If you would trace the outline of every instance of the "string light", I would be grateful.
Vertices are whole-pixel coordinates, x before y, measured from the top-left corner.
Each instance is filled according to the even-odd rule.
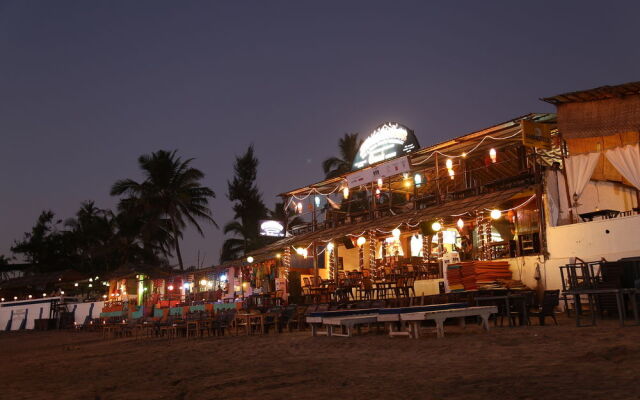
[[[247,262],[249,263],[253,263],[254,259],[252,256],[248,256],[250,257],[247,257]]]
[[[207,281],[206,279],[202,279],[201,281],[200,279],[200,284],[201,286],[205,286],[207,285]]]
[[[358,238],[356,244],[359,246],[363,246],[365,244],[366,240],[366,238],[362,236],[361,236],[359,237]]]
[[[172,285],[170,285],[166,288],[170,291],[173,291],[174,290],[174,286]]]
[[[342,191],[343,193],[343,197],[345,200],[349,198],[349,188],[346,186],[345,186]]]
[[[400,229],[396,228],[394,229],[393,229],[391,233],[394,238],[399,239],[401,234],[401,233]]]
[[[490,214],[491,218],[495,220],[500,219],[502,214],[500,210],[496,209],[492,210],[491,210]]]
[[[497,153],[495,149],[493,148],[491,148],[489,152],[489,155],[492,163],[496,163],[497,159]]]
[[[299,202],[297,205],[297,211],[300,215],[303,211],[303,206],[302,202]]]
[[[276,253],[275,257],[278,259],[282,258],[281,257],[281,254],[280,253]]]
[[[447,159],[445,165],[446,163],[446,168],[448,169],[452,169],[453,167],[453,163],[452,159],[448,158],[450,159]]]
[[[334,244],[333,242],[329,242],[327,245],[327,250],[330,252],[334,250]]]
[[[383,182],[382,178],[378,178],[377,180],[377,184],[379,188],[382,188],[383,186]]]
[[[441,230],[442,228],[442,226],[440,222],[436,221],[432,223],[431,227],[433,231],[437,232]]]
[[[449,175],[451,180],[453,180],[455,175],[454,171],[453,169],[449,169],[448,172]]]
[[[319,196],[315,196],[314,200],[315,202],[316,207],[319,207],[320,205],[320,198]]]
[[[463,229],[464,225],[464,222],[461,217],[460,219],[457,220],[457,226],[460,230]]]

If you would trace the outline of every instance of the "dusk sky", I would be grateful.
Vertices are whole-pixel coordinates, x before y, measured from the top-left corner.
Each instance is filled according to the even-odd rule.
[[[141,179],[136,160],[139,155],[162,149],[178,149],[182,157],[196,157],[195,166],[207,174],[204,183],[217,192],[212,207],[215,219],[221,226],[232,218],[231,204],[226,199],[226,181],[232,177],[234,157],[253,143],[260,161],[258,182],[266,204],[273,208],[277,193],[322,180],[321,160],[337,153],[337,139],[346,132],[359,132],[364,136],[383,121],[397,121],[413,129],[423,147],[531,112],[553,112],[555,108],[538,98],[569,91],[640,80],[640,47],[637,42],[640,2],[513,2],[472,1],[466,2],[386,1],[202,1],[0,1],[0,254],[10,255],[10,245],[31,228],[42,209],[51,209],[62,219],[72,216],[83,200],[94,199],[99,207],[114,208],[117,200],[109,195],[110,186],[119,178]],[[204,239],[191,229],[182,241],[185,264],[195,264],[198,250],[205,256],[204,265],[217,264],[223,233],[208,225]]]

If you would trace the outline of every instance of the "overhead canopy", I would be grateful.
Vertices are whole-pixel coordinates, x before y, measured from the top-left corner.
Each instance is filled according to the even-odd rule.
[[[470,217],[474,211],[480,211],[485,209],[500,208],[500,205],[529,189],[528,187],[518,187],[474,196],[459,200],[453,200],[440,205],[430,207],[398,215],[375,219],[353,224],[347,224],[333,228],[316,231],[286,238],[247,254],[255,256],[282,251],[286,246],[306,245],[312,242],[327,242],[348,235],[359,235],[376,228],[381,233],[389,232],[402,223],[406,227],[416,227],[420,222],[466,214]]]

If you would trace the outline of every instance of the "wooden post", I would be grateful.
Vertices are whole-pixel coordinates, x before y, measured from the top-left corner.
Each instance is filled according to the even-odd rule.
[[[439,173],[439,159],[437,151],[435,154],[435,163],[436,175],[437,195],[437,204],[440,204],[441,200],[440,176]]]
[[[318,277],[319,277],[318,273],[318,269],[317,248],[315,240],[314,242],[313,240],[312,245],[313,263],[314,281],[315,281],[314,285],[318,285]]]
[[[564,175],[565,188],[568,202],[568,206],[570,219],[571,223],[574,223],[573,207],[572,206],[573,202],[572,201],[572,195],[569,188],[568,181],[568,177],[566,165],[565,161],[565,157],[566,145],[561,133],[559,131],[559,135],[561,146],[561,155],[562,167]],[[559,203],[560,212],[561,208]]]

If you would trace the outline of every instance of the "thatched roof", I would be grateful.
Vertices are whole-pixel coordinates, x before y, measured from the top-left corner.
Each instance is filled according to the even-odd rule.
[[[631,95],[636,95],[640,94],[640,81],[611,86],[603,86],[590,89],[565,93],[541,99],[546,102],[556,105],[561,104],[579,102],[585,102],[615,98],[619,98]]]

